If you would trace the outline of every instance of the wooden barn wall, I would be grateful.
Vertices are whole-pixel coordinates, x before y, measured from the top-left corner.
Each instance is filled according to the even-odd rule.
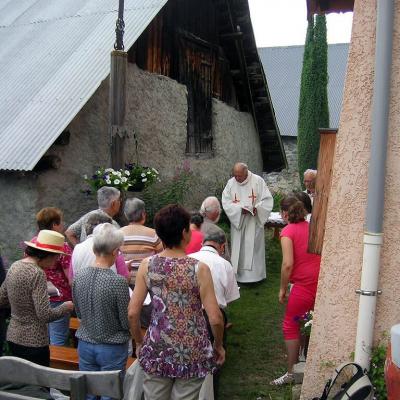
[[[232,80],[230,63],[225,56],[224,49],[219,45],[218,12],[212,0],[171,0],[148,27],[128,53],[130,62],[135,62],[141,68],[150,72],[168,76],[187,86],[188,90],[188,135],[186,152],[191,153],[212,153],[212,128],[211,124],[212,114],[212,97],[219,99],[232,106],[238,108],[238,103],[235,88]]]

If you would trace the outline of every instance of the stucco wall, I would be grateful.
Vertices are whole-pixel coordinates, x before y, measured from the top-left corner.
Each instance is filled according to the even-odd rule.
[[[128,105],[126,123],[130,135],[126,148],[127,160],[136,161],[132,134],[135,130],[139,144],[139,162],[155,167],[160,171],[162,180],[173,176],[176,167],[188,160],[197,181],[189,198],[190,207],[199,206],[204,196],[214,194],[216,187],[224,184],[229,176],[233,163],[239,160],[246,161],[254,172],[261,173],[262,163],[259,141],[251,115],[247,113],[242,113],[217,100],[213,100],[213,115],[214,155],[204,159],[185,156],[187,108],[187,94],[186,87],[169,78],[145,72],[129,63],[128,86]],[[22,254],[15,246],[23,240],[31,237],[36,229],[34,216],[39,209],[46,206],[56,206],[64,210],[67,226],[85,212],[96,207],[95,197],[89,197],[80,191],[86,187],[81,176],[93,173],[97,166],[110,166],[108,128],[108,80],[106,79],[68,127],[71,135],[69,144],[65,146],[53,145],[46,154],[56,154],[63,160],[60,169],[37,173],[14,174],[6,173],[0,174],[1,196],[0,205],[3,227],[8,227],[0,230],[0,245],[4,250],[3,255],[12,260]]]
[[[376,0],[356,0],[354,9],[353,28],[342,111],[337,140],[333,171],[331,195],[329,201],[320,277],[315,308],[315,315],[302,392],[303,400],[321,394],[325,380],[333,373],[333,367],[340,363],[351,359],[355,346],[356,329],[358,310],[358,297],[354,291],[360,287],[363,245],[363,234],[367,193],[367,180],[370,151],[370,144],[375,43]],[[385,183],[384,239],[381,260],[380,288],[384,291],[378,298],[375,331],[375,344],[383,339],[383,333],[388,332],[393,324],[400,322],[400,309],[398,305],[398,267],[400,259],[398,248],[400,237],[400,218],[398,203],[400,192],[400,159],[398,127],[400,122],[400,0],[396,0],[395,27],[393,49],[393,58],[387,172]]]
[[[264,178],[270,190],[275,193],[277,192],[286,194],[292,191],[300,190],[301,184],[299,177],[298,168],[297,145],[297,137],[291,137],[287,136],[282,138],[288,164],[288,168],[283,170],[279,172],[275,172],[267,174],[264,174]]]

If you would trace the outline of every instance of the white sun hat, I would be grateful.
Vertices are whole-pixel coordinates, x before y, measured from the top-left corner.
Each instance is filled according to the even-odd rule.
[[[35,248],[44,251],[52,253],[64,254],[64,243],[65,237],[61,234],[55,231],[51,230],[40,230],[35,243],[26,241],[24,242],[27,246]]]

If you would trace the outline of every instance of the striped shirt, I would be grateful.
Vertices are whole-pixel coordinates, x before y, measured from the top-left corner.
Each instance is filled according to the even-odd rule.
[[[142,260],[148,257],[155,255],[163,250],[163,246],[154,229],[149,228],[138,224],[131,224],[120,229],[124,235],[124,243],[120,248],[120,249],[124,256],[129,272],[129,284],[134,285],[138,268]]]

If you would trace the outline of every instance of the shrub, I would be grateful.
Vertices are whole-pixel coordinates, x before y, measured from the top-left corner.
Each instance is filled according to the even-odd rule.
[[[177,203],[182,205],[185,203],[185,199],[193,182],[193,173],[185,163],[183,167],[177,167],[173,178],[169,180],[165,180],[162,184],[151,186],[138,195],[145,203],[146,205],[147,220],[146,225],[153,226],[153,220],[156,213],[163,207],[169,204]]]
[[[369,369],[368,375],[375,390],[375,400],[382,400],[387,399],[387,393],[384,375],[384,368],[386,357],[386,346],[382,344],[372,349],[370,371]]]

